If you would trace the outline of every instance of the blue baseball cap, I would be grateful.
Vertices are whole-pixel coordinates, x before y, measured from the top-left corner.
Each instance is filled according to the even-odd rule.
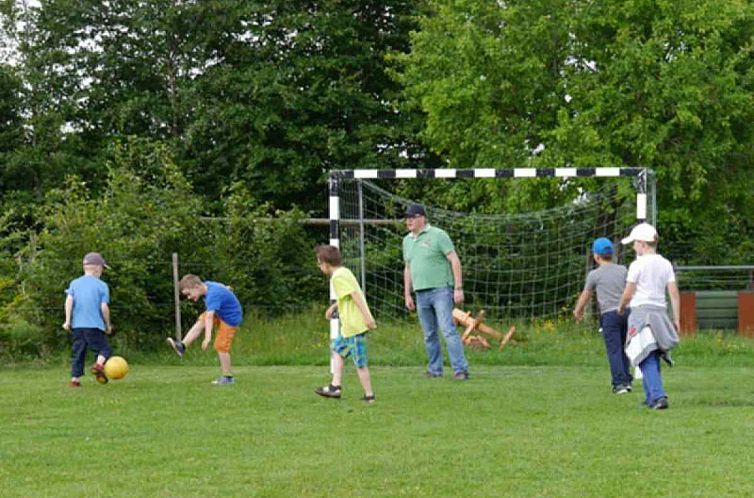
[[[595,240],[592,246],[592,253],[600,255],[613,255],[614,250],[612,242],[608,239],[603,237]]]

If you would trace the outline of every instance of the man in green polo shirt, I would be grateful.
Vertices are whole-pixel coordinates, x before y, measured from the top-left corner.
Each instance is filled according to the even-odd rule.
[[[442,375],[443,359],[438,333],[438,327],[445,338],[448,354],[455,379],[462,380],[468,379],[468,364],[465,357],[462,342],[452,318],[453,304],[461,304],[464,299],[461,264],[452,242],[446,232],[427,223],[424,207],[418,204],[410,204],[406,212],[406,222],[409,233],[403,238],[404,278],[404,297],[406,307],[412,311],[416,308],[424,333],[424,338],[428,359],[427,377],[438,377]],[[416,294],[416,304],[412,296],[412,289]]]

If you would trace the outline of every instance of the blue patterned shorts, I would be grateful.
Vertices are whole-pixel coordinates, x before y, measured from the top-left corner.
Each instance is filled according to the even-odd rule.
[[[331,349],[336,353],[345,359],[351,356],[354,363],[357,368],[362,368],[367,366],[367,355],[366,332],[348,337],[339,336],[331,341]]]

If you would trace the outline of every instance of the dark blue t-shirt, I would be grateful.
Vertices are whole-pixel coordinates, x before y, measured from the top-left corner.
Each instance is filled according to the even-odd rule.
[[[207,292],[204,298],[207,311],[213,311],[224,322],[233,327],[239,326],[243,317],[242,309],[239,301],[232,291],[222,284],[210,281],[203,282],[207,287]]]

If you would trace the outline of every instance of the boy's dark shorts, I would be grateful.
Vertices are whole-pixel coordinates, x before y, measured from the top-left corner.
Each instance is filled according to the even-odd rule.
[[[73,328],[71,332],[72,332],[74,343],[79,342],[83,342],[88,349],[99,354],[101,354],[107,358],[110,356],[112,351],[104,331],[97,328]]]
[[[367,355],[366,332],[348,337],[339,336],[331,341],[331,350],[345,359],[351,356],[354,363],[357,368],[362,368],[367,366]]]

